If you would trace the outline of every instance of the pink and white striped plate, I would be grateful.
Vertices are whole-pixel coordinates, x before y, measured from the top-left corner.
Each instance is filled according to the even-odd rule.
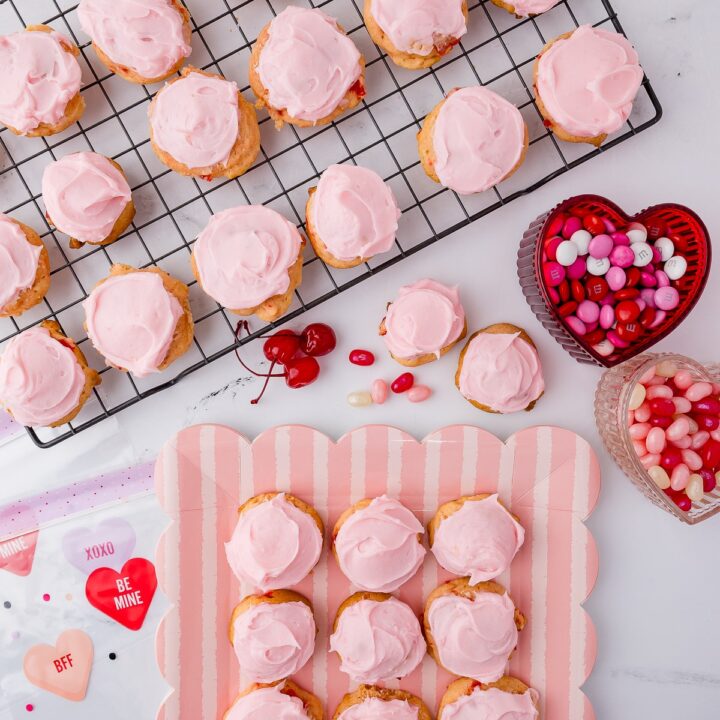
[[[253,494],[276,490],[288,491],[313,504],[325,520],[328,533],[343,510],[364,497],[387,493],[401,500],[427,523],[440,503],[464,494],[496,491],[526,528],[526,542],[507,574],[499,578],[528,619],[509,670],[541,693],[541,718],[556,720],[594,720],[592,707],[580,688],[591,671],[596,652],[595,629],[581,605],[593,588],[599,564],[593,538],[583,523],[596,503],[600,485],[598,460],[587,442],[570,431],[552,427],[537,427],[518,432],[504,443],[486,431],[470,426],[452,426],[435,432],[420,442],[395,428],[367,426],[347,434],[336,443],[315,430],[300,426],[275,427],[252,442],[224,426],[200,425],[183,430],[166,444],[156,464],[156,485],[160,503],[173,522],[159,543],[158,566],[161,584],[174,605],[158,629],[157,650],[160,667],[173,690],[158,713],[159,720],[219,720],[246,683],[227,636],[232,607],[253,589],[240,585],[226,563],[224,544],[234,529],[237,507]],[[326,551],[314,573],[296,588],[312,600],[320,630],[315,657],[294,679],[323,700],[328,718],[350,685],[335,656],[327,653],[328,630],[339,604],[354,590]],[[450,677],[427,656],[420,668],[397,685],[419,695],[434,709]],[[448,576],[429,555],[422,570],[400,590],[399,596],[420,612],[425,596]]]

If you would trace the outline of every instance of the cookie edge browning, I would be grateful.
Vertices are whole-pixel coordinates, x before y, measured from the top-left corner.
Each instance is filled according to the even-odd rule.
[[[332,720],[339,720],[342,714],[351,707],[359,704],[370,698],[377,698],[381,700],[388,701],[395,699],[405,701],[418,709],[418,720],[432,720],[432,715],[422,699],[406,691],[398,689],[383,688],[375,685],[361,684],[353,691],[346,694],[340,702],[335,711]]]
[[[444,711],[447,706],[455,702],[461,697],[471,695],[476,688],[485,691],[494,688],[506,693],[522,695],[531,688],[514,676],[505,675],[496,681],[491,683],[484,683],[465,677],[461,677],[454,680],[449,684],[440,701],[437,716],[437,720],[442,720]],[[536,720],[539,720],[539,708],[538,715]],[[536,707],[538,703],[534,703]]]
[[[298,697],[302,702],[310,720],[324,720],[324,711],[320,700],[313,694],[305,690],[290,679],[286,679],[270,684],[264,684],[256,683],[252,684],[238,694],[230,707],[223,715],[223,720],[229,720],[230,714],[235,704],[239,699],[248,695],[257,690],[276,686],[282,683],[283,685],[281,692],[286,695]]]

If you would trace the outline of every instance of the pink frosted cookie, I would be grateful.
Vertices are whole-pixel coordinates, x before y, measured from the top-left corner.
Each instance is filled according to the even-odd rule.
[[[345,695],[335,712],[332,720],[432,720],[431,714],[421,699],[403,690],[398,690],[370,685],[361,685],[355,690]]]
[[[334,631],[330,639],[330,651],[338,653],[341,662],[340,669],[351,677],[354,682],[373,683],[402,678],[409,674],[419,665],[426,653],[426,645],[418,619],[410,607],[387,593],[355,593],[342,603],[338,611],[334,624]]]
[[[364,80],[364,60],[360,52],[335,19],[320,10],[290,6],[277,15],[262,31],[253,47],[250,68],[250,84],[260,103],[266,107],[278,128],[286,122],[303,127],[329,123],[344,112],[356,106],[365,95]]]
[[[467,32],[468,9],[466,0],[365,0],[364,9],[365,23],[372,40],[385,51],[396,64],[409,69],[419,69],[429,67],[437,62],[453,48]]]
[[[513,14],[519,18],[525,18],[535,16],[545,12],[556,6],[562,0],[491,0],[495,5],[504,9]]]
[[[561,139],[572,142],[586,142],[599,146],[608,135],[620,129],[631,113],[634,100],[642,82],[643,74],[636,51],[625,37],[617,33],[585,25],[572,32],[562,35],[546,45],[536,60],[534,74],[535,93],[538,107],[548,126]]]
[[[435,181],[463,195],[482,192],[505,180],[516,171],[523,162],[529,142],[527,128],[520,112],[513,104],[483,86],[472,86],[453,91],[431,111],[425,120],[418,138],[419,155],[426,174]]]
[[[192,50],[190,43],[191,38],[190,15],[179,0],[81,0],[78,9],[78,17],[82,28],[91,38],[98,57],[111,71],[132,82],[141,83],[151,83],[161,81],[178,71]]]
[[[346,510],[336,523],[333,533],[333,550],[342,572],[359,589],[371,592],[392,593],[414,576],[422,564],[426,551],[422,543],[424,529],[413,513],[396,500],[383,495],[374,499],[365,499]]]
[[[105,245],[115,241],[129,225],[136,213],[129,185],[121,167],[111,159],[93,152],[81,152],[71,154],[49,164],[43,172],[42,189],[47,218],[57,229],[71,237],[70,247],[77,248],[84,244]]]
[[[302,275],[302,250],[304,241],[298,229],[284,217],[268,207],[257,205],[231,208],[212,216],[208,224],[200,234],[193,248],[191,260],[193,272],[203,290],[219,304],[240,315],[255,314],[269,323],[282,315],[290,306],[295,288],[300,284]]]
[[[28,329],[16,336],[7,343],[0,358],[0,404],[21,424],[34,427],[54,427],[69,422],[77,415],[94,387],[100,382],[99,375],[87,366],[86,359],[75,343],[63,334],[58,324],[52,321],[45,321],[39,326]]]
[[[539,713],[538,709],[539,695],[536,690],[532,689],[516,678],[509,676],[504,676],[497,681],[486,684],[467,678],[458,678],[449,685],[441,700],[438,712],[438,720],[523,720],[537,720]]]
[[[239,695],[232,706],[223,716],[223,720],[323,720],[324,716],[322,706],[318,698],[288,679],[269,686],[257,684],[252,685]]]
[[[394,243],[401,214],[392,190],[377,173],[367,168],[345,164],[329,166],[323,173],[316,188],[311,188],[306,208],[308,235],[317,255],[328,264],[340,268],[348,268],[356,266],[376,255],[390,250]]]
[[[410,285],[401,287],[395,300],[388,304],[386,315],[381,323],[379,331],[392,357],[402,365],[414,367],[436,360],[449,351],[466,336],[467,328],[464,309],[461,304],[457,287],[450,287],[427,278]]]
[[[231,538],[225,545],[228,562],[236,577],[253,588],[265,592],[291,587],[298,584],[312,571],[319,559],[323,544],[324,525],[316,511],[301,500],[285,493],[268,493],[251,498],[239,510],[239,517]]]
[[[63,131],[82,116],[86,104],[80,94],[81,80],[81,69],[77,59],[80,50],[68,39],[49,26],[37,25],[7,36],[0,36],[0,66],[2,70],[0,77],[0,121],[16,134],[30,136],[49,136]]]

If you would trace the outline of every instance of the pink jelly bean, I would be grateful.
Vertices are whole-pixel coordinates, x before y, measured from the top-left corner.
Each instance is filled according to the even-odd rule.
[[[601,308],[599,316],[599,322],[601,327],[606,330],[612,328],[615,322],[615,313],[613,307],[610,305],[606,305]]]
[[[656,314],[655,320],[653,321],[649,327],[652,329],[659,326],[666,320],[667,314],[664,310],[659,310]]]
[[[658,288],[655,292],[654,297],[655,306],[661,310],[668,311],[675,309],[679,305],[680,299],[679,293],[677,289],[671,286]]]
[[[651,366],[639,379],[638,382],[645,385],[653,379],[656,375],[655,366]]]
[[[630,344],[622,339],[614,330],[609,330],[606,337],[610,342],[614,346],[619,349],[629,348]]]
[[[683,491],[687,485],[690,475],[690,469],[683,463],[679,463],[672,471],[670,478],[671,488],[676,491]]]
[[[672,399],[676,409],[676,412],[680,414],[688,413],[692,408],[692,403],[684,397],[678,397],[673,397]]]
[[[628,236],[623,232],[614,232],[610,235],[615,245],[625,246],[629,246],[631,244]]]
[[[660,269],[655,272],[655,278],[658,288],[666,287],[670,285],[670,280],[666,273]]]
[[[610,268],[605,276],[605,279],[610,289],[614,292],[620,290],[625,287],[626,281],[626,273],[622,268],[615,266]]]
[[[646,396],[648,400],[656,398],[665,398],[669,399],[673,398],[673,393],[672,389],[668,386],[664,384],[658,384],[650,387],[647,391]]]
[[[646,445],[642,440],[633,439],[632,444],[636,454],[639,457],[643,457],[648,454],[648,451]]]
[[[642,423],[647,422],[650,418],[652,414],[648,401],[644,401],[635,411],[635,420]]]
[[[713,394],[716,395],[720,395],[720,383],[713,383]]]
[[[603,234],[593,237],[589,244],[589,253],[591,257],[600,259],[608,257],[613,249],[614,245],[612,238],[606,234]]]
[[[630,247],[621,245],[616,245],[613,249],[609,257],[611,264],[623,268],[628,268],[632,266],[635,258],[635,254]]]
[[[689,449],[691,446],[691,439],[689,435],[683,437],[670,442],[675,447],[680,450]]]
[[[381,379],[377,379],[372,383],[371,390],[371,396],[374,404],[383,404],[387,400],[388,394],[388,386],[387,382]]]
[[[660,385],[664,385],[666,380],[664,377],[660,376],[654,376],[645,384],[648,386]]]
[[[703,463],[702,459],[699,454],[690,449],[683,449],[682,452],[683,462],[693,471],[697,471],[703,467]]]
[[[654,298],[655,290],[650,288],[645,288],[640,291],[640,298],[645,302],[647,306],[654,308],[655,306],[655,302]]]
[[[693,435],[699,431],[699,426],[697,422],[692,418],[688,416],[688,421],[690,425],[690,429],[689,432],[692,436]]]
[[[692,435],[690,449],[697,450],[701,448],[707,443],[710,438],[710,432],[704,431],[699,431]]]
[[[709,431],[710,433],[710,437],[714,440],[718,442],[720,442],[720,429],[715,430]]]
[[[684,417],[680,417],[671,424],[667,429],[665,434],[667,439],[674,442],[688,435],[690,427],[688,419]]]
[[[584,322],[577,317],[572,315],[564,318],[565,322],[568,326],[573,332],[575,334],[579,336],[584,336],[587,332],[587,328]]]
[[[571,279],[575,279],[577,280],[581,278],[585,275],[587,269],[587,265],[585,259],[579,256],[571,265],[566,268],[567,276]]]
[[[576,312],[578,318],[583,322],[587,324],[591,324],[597,322],[600,316],[600,309],[596,302],[588,300],[583,300],[579,305]]]
[[[565,222],[562,229],[562,234],[564,238],[568,239],[576,232],[582,228],[582,222],[580,218],[575,216],[570,216]]]
[[[635,419],[634,415],[635,415],[633,410],[628,410],[626,417],[626,422],[628,426],[629,427],[635,424]]]
[[[659,464],[661,460],[661,456],[658,454],[648,454],[640,458],[640,463],[647,469],[648,469]]]
[[[631,439],[636,440],[642,440],[646,438],[652,426],[648,423],[635,423],[630,426],[628,431]]]
[[[695,382],[685,390],[685,398],[692,402],[696,402],[712,394],[712,385],[708,382]]]
[[[653,427],[649,432],[646,438],[645,443],[648,452],[655,454],[660,454],[665,449],[666,443],[666,438],[665,431],[659,427]]]
[[[427,400],[432,395],[432,391],[429,387],[422,385],[415,385],[407,391],[407,397],[410,402],[417,403]]]

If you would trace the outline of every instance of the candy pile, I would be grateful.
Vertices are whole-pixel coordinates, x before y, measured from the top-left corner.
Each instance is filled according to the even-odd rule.
[[[628,347],[648,332],[663,324],[667,316],[681,304],[678,282],[687,272],[688,262],[682,253],[686,246],[684,239],[674,235],[666,236],[667,226],[659,220],[645,226],[634,221],[621,231],[609,220],[593,214],[582,215],[561,213],[550,224],[544,240],[542,271],[548,294],[563,321],[575,336],[580,338],[600,356],[608,357]]]
[[[628,430],[635,451],[654,482],[684,511],[690,510],[692,503],[701,500],[704,494],[712,492],[720,481],[720,384],[696,380],[688,370],[680,369],[672,362],[662,362],[646,371],[633,388],[629,403]]]

